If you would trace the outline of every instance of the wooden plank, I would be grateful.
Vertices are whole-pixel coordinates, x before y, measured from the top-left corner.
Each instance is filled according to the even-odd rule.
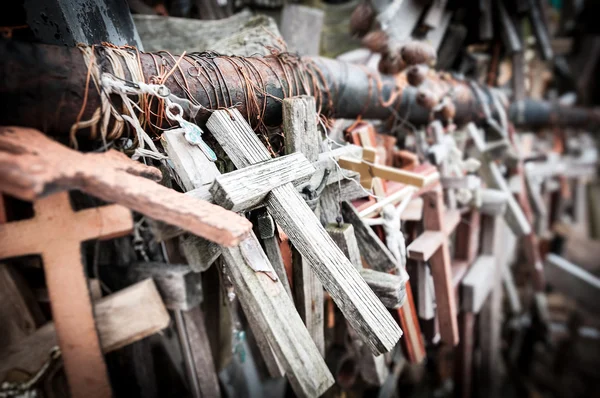
[[[430,29],[435,29],[440,23],[444,14],[446,8],[447,0],[435,0],[430,6],[423,19],[423,24]]]
[[[459,343],[457,360],[458,363],[455,369],[456,377],[457,396],[464,398],[471,398],[472,385],[473,379],[473,356],[475,340],[474,338],[475,324],[475,314],[471,312],[463,312],[459,315],[460,331],[460,343]]]
[[[397,275],[377,271],[370,269],[361,269],[360,274],[381,301],[387,308],[394,309],[400,308],[406,302],[406,293],[405,284],[403,278]]]
[[[478,313],[495,284],[496,266],[496,259],[492,256],[483,255],[478,257],[468,270],[467,274],[463,277],[461,286],[462,298],[462,302],[461,306],[463,311],[474,313]]]
[[[402,334],[401,330],[387,311],[350,262],[336,245],[310,209],[298,194],[291,183],[274,189],[268,196],[266,204],[269,211],[293,242],[295,246],[307,260],[348,321],[363,340],[370,345],[374,352],[386,352],[392,349]],[[235,165],[240,168],[271,158],[269,153],[238,111],[215,111],[206,124]]]
[[[480,217],[480,213],[478,209],[472,208],[466,216],[466,220],[459,224],[456,231],[455,250],[455,259],[466,261],[469,265],[473,262],[479,250]]]
[[[175,170],[188,170],[188,174],[178,175],[184,189],[190,191],[204,185],[210,186],[217,176],[221,174],[217,168],[215,163],[204,161],[205,156],[202,151],[198,146],[190,146],[181,133],[172,133],[166,132],[169,134],[161,134],[161,141],[163,146],[169,157],[169,159],[173,164]]]
[[[362,265],[358,243],[354,232],[354,228],[352,224],[343,224],[340,226],[336,223],[331,223],[326,226],[327,231],[337,245],[357,269],[361,269]]]
[[[102,351],[106,353],[113,351],[158,332],[168,326],[170,320],[169,315],[152,280],[145,280],[106,297],[95,303],[95,313]],[[34,374],[46,360],[49,350],[58,344],[54,324],[48,323],[20,342],[0,352],[0,379],[4,379],[8,371],[15,368]]]
[[[438,231],[425,231],[411,242],[407,247],[407,254],[408,258],[419,261],[429,261],[433,254],[437,251],[447,238],[445,233]]]
[[[179,238],[180,247],[191,269],[195,272],[203,272],[207,270],[221,254],[221,250],[220,246],[203,238],[193,235],[187,235]]]
[[[457,319],[457,312],[454,293],[452,285],[452,279],[450,257],[449,249],[447,241],[444,241],[440,247],[432,256],[429,261],[434,282],[436,300],[438,317],[440,325],[440,333],[442,341],[448,345],[455,346],[459,341]],[[422,195],[424,202],[424,215],[423,225],[426,230],[439,231],[444,231],[443,218],[444,207],[442,194],[440,190],[426,192]]]
[[[292,248],[293,278],[296,307],[314,342],[323,357],[325,354],[324,327],[324,295],[323,286],[309,264],[308,260],[294,247]]]
[[[507,194],[507,207],[505,215],[505,219],[513,232],[517,236],[523,236],[531,233],[531,226],[519,204],[512,194],[507,183],[502,174],[497,164],[493,161],[489,161],[485,156],[485,143],[479,131],[475,125],[471,123],[468,125],[469,133],[482,159],[480,171],[481,176],[489,187],[501,190]]]
[[[193,374],[196,379],[202,397],[220,397],[221,395],[217,373],[211,352],[203,312],[199,306],[188,311],[181,311],[186,335],[189,342],[191,358],[193,363]]]
[[[418,298],[418,314],[420,319],[427,320],[433,320],[435,316],[435,310],[434,306],[435,300],[435,293],[430,268],[425,262],[417,262],[417,280],[418,286],[417,290]]]
[[[546,258],[544,269],[547,280],[549,284],[568,296],[573,298],[591,310],[596,312],[600,312],[600,304],[598,301],[600,290],[600,278],[593,275],[582,268],[568,261],[561,257],[551,253]]]
[[[216,177],[210,189],[214,203],[232,211],[239,212],[247,210],[260,204],[272,189],[285,184],[305,180],[313,174],[315,169],[301,152],[292,154],[269,160]]]
[[[309,265],[308,260],[299,253],[296,248],[292,247],[293,278],[296,307],[321,355],[325,357],[324,320],[324,295],[323,286]],[[283,124],[286,147],[286,153],[300,152],[304,154],[312,161],[318,160],[320,149],[320,138],[317,127],[317,118],[315,98],[307,95],[284,100],[283,109]],[[314,189],[314,185],[309,188]]]
[[[317,127],[318,117],[316,110],[316,105],[315,98],[311,96],[298,96],[284,99],[282,104],[284,137],[286,154],[291,154],[297,152],[303,153],[310,162],[315,162],[319,159],[319,155],[321,147],[321,138]],[[291,7],[302,7],[286,5],[284,8],[284,16],[287,9]]]
[[[383,272],[388,272],[396,270],[396,261],[391,253],[384,243],[380,240],[373,230],[361,220],[357,211],[349,202],[342,202],[341,209],[344,220],[352,224],[354,228],[355,234],[360,251],[361,256],[364,262],[372,269]]]
[[[273,219],[264,208],[258,210],[257,223],[258,232],[266,254],[274,270],[284,286],[291,299],[293,296],[279,245],[279,243],[276,237],[277,230]]]
[[[263,272],[255,272],[248,262],[248,256],[243,254],[240,247],[223,249],[223,254],[227,267],[227,273],[233,282],[242,307],[247,316],[255,319],[259,328],[255,332],[262,331],[283,367],[295,393],[300,396],[318,396],[325,392],[334,382],[333,378],[312,339],[294,308],[293,303],[279,280],[275,281]],[[269,262],[263,251],[257,251],[256,255],[262,257],[262,261]]]

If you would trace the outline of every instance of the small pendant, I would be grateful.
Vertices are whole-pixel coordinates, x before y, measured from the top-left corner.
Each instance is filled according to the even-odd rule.
[[[196,145],[201,149],[204,154],[210,161],[215,162],[217,159],[215,152],[208,146],[202,138],[203,131],[198,126],[193,123],[188,122],[184,120],[179,120],[180,124],[184,131],[186,140],[192,145]]]

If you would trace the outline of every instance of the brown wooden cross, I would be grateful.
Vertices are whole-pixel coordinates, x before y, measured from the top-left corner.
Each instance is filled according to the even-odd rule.
[[[72,395],[76,397],[109,397],[111,393],[107,372],[98,338],[80,250],[81,242],[93,239],[108,239],[129,234],[133,228],[133,221],[130,210],[120,205],[112,205],[75,212],[71,208],[68,193],[63,192],[36,201],[33,206],[35,214],[33,218],[0,225],[0,258],[5,258],[29,255],[41,255],[44,265],[47,285],[59,342]]]
[[[17,127],[0,127],[0,192],[4,192],[20,199],[29,201],[60,190],[78,189],[106,201],[118,203],[152,218],[174,225],[210,240],[228,246],[235,246],[250,232],[252,225],[247,219],[220,207],[178,192],[156,183],[162,178],[159,170],[132,160],[123,154],[113,150],[101,153],[84,154],[70,149],[50,139],[37,130]]]

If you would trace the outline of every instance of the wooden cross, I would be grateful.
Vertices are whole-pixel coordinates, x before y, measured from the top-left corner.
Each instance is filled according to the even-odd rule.
[[[169,314],[152,279],[146,279],[94,302],[94,311],[101,345],[103,353],[109,353],[145,338],[166,328],[170,322]],[[49,351],[58,344],[56,331],[57,325],[53,322],[49,322],[36,330],[32,334],[10,346],[0,350],[0,380],[4,380],[11,370],[16,369],[32,374],[39,370],[47,359]],[[92,396],[85,390],[83,396]]]
[[[20,199],[32,201],[36,198],[61,190],[77,189],[107,201],[118,203],[152,218],[172,224],[212,241],[225,245],[235,245],[248,234],[253,226],[248,220],[222,208],[190,196],[185,195],[156,183],[162,177],[159,170],[132,160],[123,154],[113,150],[101,153],[79,153],[50,139],[37,130],[14,127],[0,127],[0,190]]]
[[[266,199],[267,208],[276,221],[291,239],[298,250],[310,264],[321,282],[337,304],[359,336],[377,353],[387,352],[393,348],[401,334],[401,330],[379,300],[369,288],[358,272],[332,240],[313,213],[296,191],[292,184],[288,183],[272,190]],[[206,124],[238,169],[271,159],[268,151],[237,110],[215,111]]]
[[[251,233],[238,248],[220,247],[219,252],[223,258],[227,271],[248,321],[271,375],[280,377],[286,374],[295,393],[300,396],[318,396],[325,392],[334,382],[333,378],[317,348],[296,310],[294,304],[273,267],[255,235]],[[216,193],[227,184],[232,183],[230,173],[221,176],[215,165],[204,156],[197,147],[189,144],[180,133],[165,132],[162,137],[165,148],[185,189],[189,192],[199,192],[206,197],[210,197],[209,184],[213,184],[211,191]],[[266,177],[268,173],[275,177],[278,169],[271,164],[266,164],[267,173],[258,172]],[[272,181],[268,177],[264,181]],[[246,185],[246,189],[253,187]],[[222,191],[229,192],[229,188]]]
[[[374,164],[375,156],[374,150],[366,148],[363,151],[363,159],[359,160],[343,156],[339,158],[338,162],[341,167],[360,173],[361,179],[361,184],[367,189],[371,189],[373,181],[373,177],[379,177],[383,179],[397,182],[418,187],[423,187],[435,182],[439,179],[439,174],[435,173],[425,176],[421,174],[388,166]]]
[[[81,258],[80,246],[82,242],[93,239],[108,239],[129,234],[133,228],[131,212],[125,207],[118,205],[105,206],[76,212],[71,209],[68,193],[63,192],[35,201],[33,205],[35,216],[31,219],[0,225],[0,258],[4,258],[38,254],[42,257],[49,294],[59,342],[63,355],[65,367],[71,391],[74,397],[109,397],[111,393],[106,367],[99,344],[85,273]]]
[[[409,257],[422,261],[429,261],[431,272],[434,282],[436,302],[440,325],[440,333],[442,341],[451,346],[455,346],[458,342],[457,313],[452,278],[451,262],[447,237],[460,221],[460,215],[453,212],[445,213],[441,187],[423,193],[424,204],[423,213],[425,233],[410,244],[407,249]],[[452,217],[455,221],[448,222],[446,217]]]

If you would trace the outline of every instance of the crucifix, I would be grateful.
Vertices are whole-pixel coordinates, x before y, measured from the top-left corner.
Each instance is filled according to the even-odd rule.
[[[0,225],[0,258],[5,258],[36,254],[42,257],[53,316],[71,392],[74,397],[107,397],[112,395],[106,367],[100,346],[86,279],[80,248],[82,242],[93,239],[108,239],[129,234],[133,228],[131,212],[125,207],[118,205],[105,206],[74,212],[71,207],[68,193],[62,192],[33,202],[34,218]]]

